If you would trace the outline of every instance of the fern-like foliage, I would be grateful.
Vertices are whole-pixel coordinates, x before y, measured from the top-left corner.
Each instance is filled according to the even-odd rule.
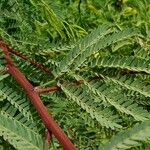
[[[92,61],[90,66],[92,67],[96,66],[101,67],[107,67],[124,69],[140,72],[144,72],[148,74],[150,74],[150,65],[149,60],[144,60],[139,58],[131,57],[125,57],[111,56],[107,56],[109,57],[105,56],[107,57],[97,58]]]
[[[119,117],[117,115],[113,115],[110,109],[108,108],[102,108],[102,106],[97,106],[97,104],[94,104],[94,99],[87,93],[82,90],[82,89],[70,86],[61,85],[62,88],[64,92],[80,106],[88,113],[90,114],[92,118],[97,120],[102,126],[106,126],[108,129],[109,127],[113,129],[116,128],[121,128],[121,126],[116,122],[119,122]]]
[[[99,149],[106,150],[114,150],[116,149],[121,150],[128,149],[134,146],[139,145],[139,142],[144,140],[149,139],[150,135],[150,121],[146,121],[140,124],[136,124],[134,127],[127,130],[123,132],[121,132],[112,138],[109,142],[104,145],[99,147]]]
[[[60,62],[60,65],[56,71],[56,72],[57,77],[58,75],[64,72],[67,72],[71,65],[73,64],[74,67],[71,67],[71,69],[78,69],[86,59],[86,58],[90,56],[97,51],[106,47],[118,41],[120,41],[126,38],[132,37],[133,36],[137,33],[136,30],[131,29],[127,29],[124,31],[119,31],[110,35],[107,33],[111,32],[109,30],[109,26],[105,25],[102,25],[97,29],[78,43],[77,46],[72,49],[68,54],[64,60]],[[84,44],[87,43],[89,44]]]
[[[134,101],[127,98],[123,93],[117,91],[110,90],[113,88],[109,84],[105,83],[102,81],[94,81],[88,82],[82,78],[84,80],[85,84],[89,89],[89,91],[93,92],[93,93],[98,95],[104,102],[107,102],[113,106],[118,110],[123,113],[133,116],[136,120],[140,120],[143,121],[150,117],[148,112],[146,112],[143,108],[138,106],[138,105],[134,103]],[[81,80],[81,77],[80,78]]]
[[[1,0],[0,5],[0,39],[6,42],[9,47],[11,57],[15,65],[35,88],[35,92],[41,90],[55,89],[46,93],[42,92],[38,93],[42,101],[56,121],[79,150],[124,150],[122,149],[137,150],[150,149],[150,35],[150,2],[145,0],[138,2],[134,0],[121,1],[99,0],[72,1],[64,0],[51,1],[45,0],[21,0]],[[1,46],[0,51],[0,149],[19,150],[38,150],[59,149],[63,148],[53,134],[49,145],[44,138],[45,128],[41,120],[30,101],[24,90],[8,72],[5,58]]]
[[[34,130],[25,125],[23,121],[19,120],[15,120],[17,119],[11,117],[7,115],[1,111],[0,118],[1,116],[0,125],[0,133],[4,138],[4,139],[9,141],[14,147],[21,150],[22,149],[31,149],[41,150],[43,145],[42,138],[40,135],[33,131]]]

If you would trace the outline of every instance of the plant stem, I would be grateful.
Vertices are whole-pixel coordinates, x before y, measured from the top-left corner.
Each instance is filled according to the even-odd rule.
[[[21,73],[19,69],[17,69],[10,57],[9,52],[7,47],[3,41],[0,41],[0,46],[2,49],[5,55],[6,63],[7,63],[6,68],[7,66],[7,72],[12,75],[21,86],[28,96],[32,103],[36,109],[44,124],[47,129],[53,133],[65,150],[73,150],[77,149],[75,147],[64,132],[63,131],[54,120],[52,116],[48,113],[47,109],[42,102],[38,94],[34,89],[34,88],[28,81],[25,76]]]

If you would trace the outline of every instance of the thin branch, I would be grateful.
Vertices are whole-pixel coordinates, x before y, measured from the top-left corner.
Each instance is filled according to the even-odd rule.
[[[83,84],[85,82],[82,80],[76,80],[72,82],[75,83],[77,85]]]
[[[21,86],[24,90],[28,96],[32,103],[36,109],[44,124],[47,129],[53,133],[65,150],[73,150],[77,149],[75,147],[64,132],[63,131],[54,120],[53,118],[48,112],[46,108],[42,102],[38,94],[34,89],[34,88],[28,81],[25,76],[21,73],[19,69],[17,69],[10,57],[9,52],[7,48],[7,47],[4,42],[0,41],[0,46],[2,49],[5,55],[5,58],[7,63],[6,68],[7,66],[7,72],[12,75],[15,79]]]
[[[0,47],[3,51],[5,56],[6,63],[10,65],[13,65],[13,61],[11,59],[9,55],[9,53],[8,49],[3,40],[0,40]]]
[[[5,45],[9,51],[11,53],[16,56],[20,57],[22,59],[27,61],[36,67],[50,75],[53,75],[51,71],[42,64],[35,61],[36,60],[31,60],[19,52],[18,52],[14,49],[13,48],[9,48],[7,44],[5,44]]]
[[[44,136],[45,138],[45,142],[46,140],[47,144],[50,144],[52,139],[52,132],[47,130],[46,128]]]
[[[49,144],[51,143],[52,137],[52,132],[47,130],[46,128],[45,132],[44,137],[45,140],[43,146],[43,150],[47,149],[44,147],[46,147],[46,143]]]
[[[45,87],[46,88],[35,87],[34,90],[39,94],[50,92],[57,91],[61,89],[61,87],[60,87],[56,85],[57,86]]]
[[[55,86],[47,87],[35,87],[35,89],[34,90],[39,94],[51,92],[57,91],[61,89],[61,87],[56,85]],[[83,84],[84,84],[84,80],[75,80],[70,83],[73,83],[77,86]],[[100,80],[104,79],[100,76],[95,76],[97,77],[92,77],[87,81],[89,82],[93,80]]]

